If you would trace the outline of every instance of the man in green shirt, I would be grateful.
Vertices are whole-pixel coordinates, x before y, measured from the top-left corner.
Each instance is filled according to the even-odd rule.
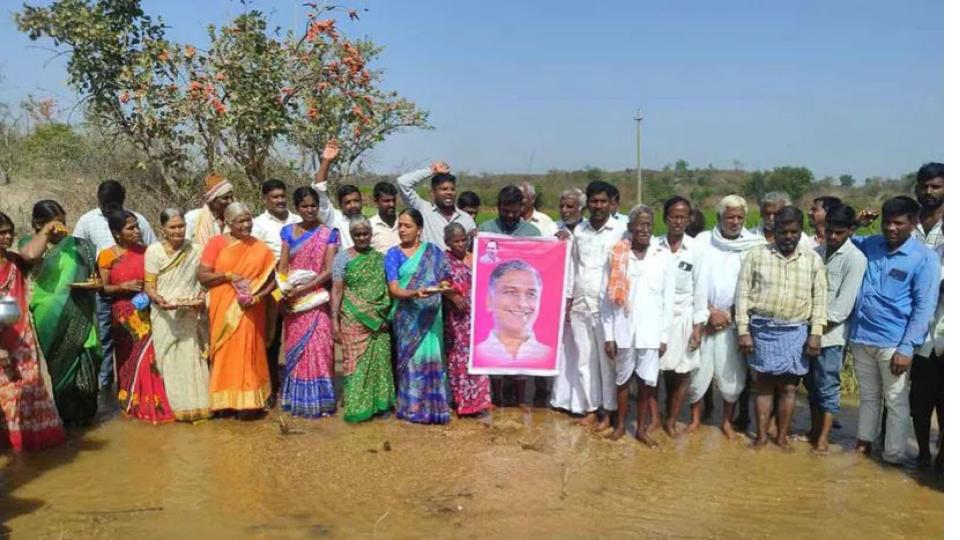
[[[519,187],[513,185],[509,185],[502,188],[498,195],[498,217],[487,221],[478,226],[478,232],[484,232],[523,237],[538,237],[542,234],[537,227],[529,223],[522,221],[523,201],[523,194]]]

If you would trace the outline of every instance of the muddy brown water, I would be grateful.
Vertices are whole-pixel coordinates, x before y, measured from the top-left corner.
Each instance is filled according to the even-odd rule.
[[[0,455],[0,529],[13,538],[446,538],[746,537],[835,538],[943,538],[943,490],[930,475],[887,467],[844,450],[854,444],[855,410],[847,406],[841,416],[842,427],[829,456],[812,455],[803,441],[793,443],[793,453],[770,447],[757,451],[748,448],[746,439],[727,441],[716,426],[704,426],[697,434],[672,441],[660,432],[661,447],[647,450],[629,436],[614,443],[584,431],[565,415],[544,408],[525,414],[511,407],[494,411],[489,426],[475,420],[455,420],[448,426],[416,426],[389,418],[352,426],[335,417],[318,420],[293,419],[274,411],[262,421],[217,420],[195,425],[176,424],[156,427],[116,418],[75,434],[64,448],[25,456]],[[794,428],[807,426],[802,410]],[[282,434],[281,415],[289,432]]]

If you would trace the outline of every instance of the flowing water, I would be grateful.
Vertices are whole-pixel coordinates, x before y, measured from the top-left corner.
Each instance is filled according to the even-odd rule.
[[[854,409],[845,409],[836,446],[828,456],[813,456],[803,442],[795,442],[791,453],[772,446],[759,451],[748,448],[746,439],[728,442],[714,425],[675,441],[659,434],[660,448],[647,449],[628,436],[614,443],[586,432],[561,413],[540,409],[526,415],[513,408],[496,410],[488,426],[476,420],[454,420],[450,426],[418,426],[383,418],[361,425],[347,425],[338,418],[299,420],[275,412],[259,421],[216,420],[196,425],[151,426],[118,418],[74,434],[66,447],[22,457],[0,456],[0,530],[14,538],[418,538],[428,536],[438,538],[757,537],[822,538],[930,538],[943,536],[944,494],[929,475],[882,466],[875,461],[842,450],[853,445]],[[806,426],[806,418],[797,418],[795,426]]]

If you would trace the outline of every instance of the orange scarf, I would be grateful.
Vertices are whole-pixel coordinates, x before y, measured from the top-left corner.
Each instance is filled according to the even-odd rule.
[[[607,286],[607,292],[609,299],[614,305],[627,309],[628,307],[627,302],[629,295],[629,279],[627,273],[631,244],[630,240],[625,239],[618,242],[613,246],[610,258],[610,271],[609,280]]]

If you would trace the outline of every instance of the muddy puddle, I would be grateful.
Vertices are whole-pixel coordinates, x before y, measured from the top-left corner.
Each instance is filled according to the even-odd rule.
[[[773,446],[756,452],[745,441],[728,442],[715,425],[706,426],[696,435],[671,441],[660,432],[661,447],[650,450],[628,437],[613,443],[583,431],[565,415],[542,408],[525,415],[515,408],[496,410],[488,427],[475,420],[456,420],[449,426],[414,426],[391,419],[350,426],[338,419],[299,420],[274,412],[261,421],[218,420],[201,424],[154,427],[116,418],[84,432],[74,432],[68,446],[41,454],[18,457],[0,456],[0,520],[11,538],[405,538],[460,538],[731,537],[850,538],[926,538],[943,536],[943,491],[929,475],[887,467],[842,450],[853,445],[856,411],[848,406],[840,417],[843,427],[829,456],[813,456],[802,441],[789,454]],[[794,427],[807,426],[802,410]]]

